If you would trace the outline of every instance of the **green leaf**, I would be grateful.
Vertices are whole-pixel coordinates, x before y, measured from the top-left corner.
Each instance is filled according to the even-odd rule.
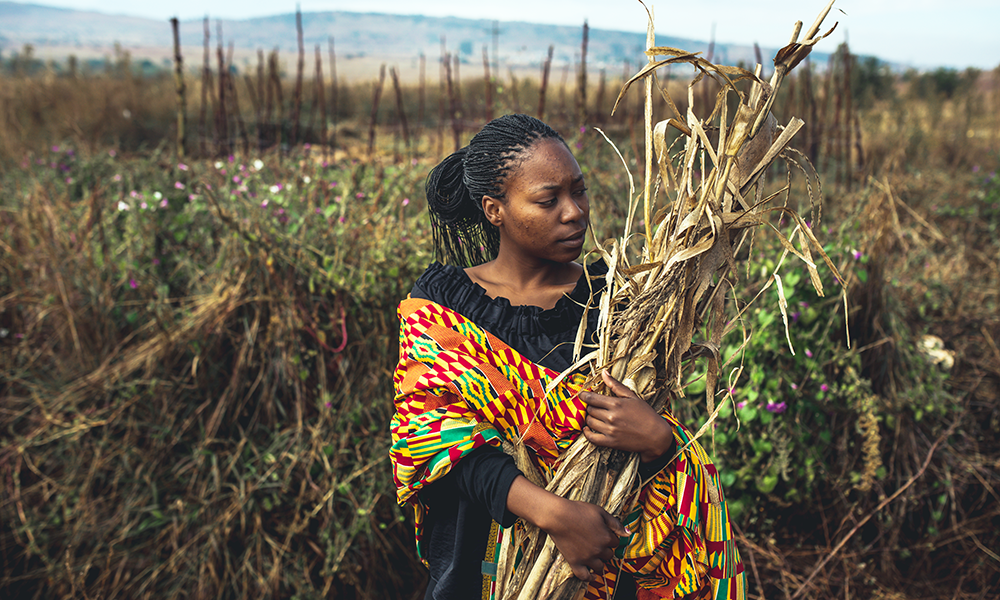
[[[778,479],[777,475],[766,475],[762,478],[757,480],[756,487],[761,493],[768,494],[772,492],[776,486]]]

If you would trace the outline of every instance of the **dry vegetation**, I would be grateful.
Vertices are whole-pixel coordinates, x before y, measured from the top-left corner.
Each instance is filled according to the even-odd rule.
[[[314,80],[239,74],[187,80],[185,159],[176,158],[174,81],[169,74],[139,76],[122,56],[105,74],[68,76],[7,67],[0,78],[0,478],[0,597],[48,598],[319,597],[370,598],[420,597],[425,572],[414,560],[411,529],[394,503],[386,456],[396,329],[394,307],[431,257],[421,187],[425,171],[488,116],[516,109],[538,115],[542,85],[536,80],[486,82],[463,71],[463,80],[436,63],[422,85],[393,88],[391,72],[380,85],[325,85],[322,107]],[[753,334],[744,376],[729,390],[743,406],[720,414],[712,454],[734,477],[726,483],[754,598],[993,598],[1000,589],[1000,310],[1000,185],[995,178],[1000,144],[1000,94],[995,73],[937,71],[897,76],[842,49],[825,70],[802,64],[776,100],[780,124],[798,115],[806,124],[793,144],[814,162],[823,178],[822,243],[844,279],[850,300],[847,322],[840,303],[806,295],[806,271],[782,270],[784,281],[802,280],[789,298],[795,356],[790,355],[773,295],[748,317]],[[548,85],[544,116],[566,135],[591,181],[598,238],[605,239],[625,226],[628,184],[616,155],[588,126],[601,125],[632,165],[643,162],[642,93],[630,93],[614,117],[607,116],[622,79],[609,75],[590,79],[582,102],[579,88]],[[763,288],[778,250],[758,238],[751,252],[736,255],[747,290]],[[695,429],[704,421],[703,392],[695,381],[676,413]],[[923,335],[940,337],[955,363],[946,369],[918,349]],[[684,114],[687,81],[661,75]],[[802,177],[791,179],[792,198],[809,198]],[[700,84],[693,93],[713,98],[717,89]],[[784,169],[766,175],[781,187]],[[833,288],[831,270],[818,273]]]

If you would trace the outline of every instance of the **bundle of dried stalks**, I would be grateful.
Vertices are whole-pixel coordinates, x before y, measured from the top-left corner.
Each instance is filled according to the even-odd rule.
[[[577,363],[567,372],[590,365],[596,390],[602,391],[599,373],[606,368],[659,411],[668,410],[670,401],[682,395],[684,376],[682,358],[695,354],[708,357],[706,396],[710,416],[690,444],[708,429],[720,411],[715,402],[722,339],[740,320],[725,324],[724,297],[738,277],[734,256],[753,228],[764,224],[773,210],[789,216],[797,226],[787,238],[773,225],[786,254],[794,254],[806,264],[815,289],[824,294],[812,252],[819,254],[835,274],[836,270],[803,218],[786,206],[769,207],[769,202],[783,195],[787,206],[789,186],[767,194],[760,176],[779,157],[806,174],[812,207],[819,178],[808,162],[788,146],[804,122],[796,117],[780,128],[770,110],[783,79],[826,34],[818,35],[820,26],[834,3],[830,1],[800,42],[801,21],[797,23],[790,43],[776,54],[774,75],[767,83],[760,78],[760,65],[754,73],[739,68],[715,65],[694,53],[655,45],[651,15],[647,33],[647,64],[624,85],[619,101],[633,82],[645,81],[646,177],[642,197],[644,235],[631,236],[639,199],[632,189],[623,237],[596,245],[608,268],[605,291],[601,297],[597,349],[583,357],[585,316],[575,346]],[[594,446],[581,435],[565,454],[547,489],[567,498],[596,503],[618,517],[631,511],[636,498],[638,456]],[[529,529],[522,540],[507,535],[498,561],[497,598],[578,598],[585,589],[544,533]],[[688,109],[683,116],[667,92],[659,89],[673,116],[657,122],[652,116],[652,92],[657,68],[678,63],[690,63],[698,73],[688,88]],[[694,111],[694,86],[707,76],[721,87],[707,116],[699,118]],[[777,270],[766,286],[775,283],[787,331],[786,303]],[[643,244],[636,264],[632,264],[632,242],[638,238]],[[704,340],[692,342],[698,326],[704,325]],[[681,132],[673,142],[668,144],[668,126]],[[661,191],[667,200],[659,208],[654,204]],[[523,568],[512,569],[519,549]],[[734,115],[729,112],[733,95],[738,101]],[[517,461],[522,470],[531,470],[526,460]],[[739,81],[750,87],[741,92]],[[739,378],[739,367],[730,376]]]

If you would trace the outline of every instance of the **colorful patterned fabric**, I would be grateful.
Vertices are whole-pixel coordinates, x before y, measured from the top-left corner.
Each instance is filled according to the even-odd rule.
[[[393,471],[399,505],[409,504],[414,508],[418,556],[425,560],[422,533],[425,510],[419,499],[419,490],[446,475],[459,460],[481,446],[521,441],[530,448],[533,460],[547,479],[558,465],[560,453],[572,443],[586,420],[586,405],[577,397],[586,378],[579,373],[568,376],[547,395],[544,388],[559,374],[527,360],[497,338],[451,310],[425,299],[405,299],[400,305],[400,360],[394,374],[396,412],[391,422]],[[644,598],[710,598],[714,600],[743,600],[746,595],[746,578],[733,537],[718,473],[701,446],[695,441],[640,491],[639,508],[622,521],[633,532],[614,563],[589,586],[585,599],[610,598],[619,567],[633,573],[639,587],[650,592]],[[670,415],[663,415],[673,426],[678,448],[691,441],[691,433]]]

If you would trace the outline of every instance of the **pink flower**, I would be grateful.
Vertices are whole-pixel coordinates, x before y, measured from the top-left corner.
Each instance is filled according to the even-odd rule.
[[[118,182],[122,180],[122,176],[120,174],[116,174],[113,178],[114,181]]]
[[[161,262],[158,258],[154,258],[151,263],[155,266],[159,266],[161,263]]]
[[[410,202],[409,198],[404,198],[402,202],[402,206],[407,206]]]
[[[180,190],[185,189],[185,185],[182,182],[178,181],[174,183],[174,186],[175,188]]]
[[[862,252],[858,251],[855,251],[853,254],[853,258],[856,260],[860,260],[863,256]]]
[[[356,195],[357,200],[358,199],[360,199],[364,198],[365,194],[363,192],[358,192]]]
[[[169,204],[168,199],[164,198],[160,202],[159,206],[162,208],[167,208]],[[192,199],[194,198],[189,198]]]
[[[138,288],[138,284],[137,282],[134,278],[130,278],[129,281],[129,285],[132,289],[136,289]]]
[[[791,387],[793,390],[797,390],[798,389],[798,385],[795,383],[791,383]]]
[[[178,163],[177,168],[182,171],[187,171],[189,168],[186,164],[182,163]]]
[[[233,183],[238,184],[240,184],[242,180],[241,179],[238,175],[234,175],[232,179]]]
[[[813,357],[813,353],[808,349],[805,350],[805,354],[808,358],[812,358]]]
[[[737,408],[740,409],[744,408],[746,406],[747,402],[748,401],[742,401],[738,403],[737,404]]]
[[[820,389],[822,392],[826,392],[829,390],[829,386],[828,385],[824,383],[825,384],[821,384]]]
[[[108,155],[113,158],[116,156],[116,151],[114,150],[109,150]]]
[[[340,216],[338,220],[340,224],[341,223],[345,223],[346,221],[346,220],[345,216]]]
[[[146,202],[142,202],[140,205],[140,208],[144,210],[148,208],[148,204]]]
[[[269,202],[270,201],[266,199],[260,204],[261,208],[265,208],[268,206]]]
[[[580,129],[580,133],[586,133],[586,128],[585,126],[581,126]]]
[[[773,403],[769,402],[765,408],[770,412],[778,414],[785,412],[787,408],[786,402]]]

